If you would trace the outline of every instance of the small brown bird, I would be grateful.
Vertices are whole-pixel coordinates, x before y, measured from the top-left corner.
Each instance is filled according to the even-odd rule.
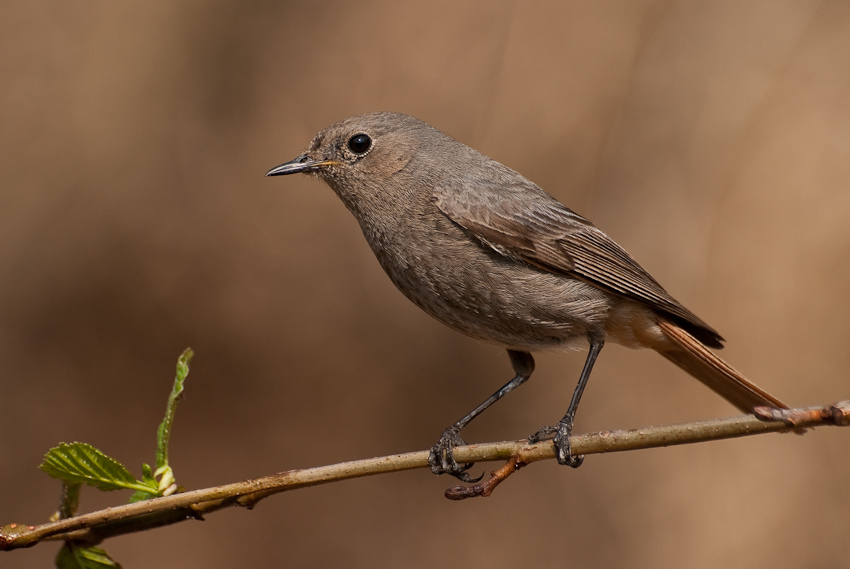
[[[434,474],[448,473],[469,482],[468,465],[459,465],[452,456],[452,447],[464,444],[458,432],[489,406],[529,379],[534,367],[531,351],[573,349],[589,344],[589,353],[565,417],[556,426],[545,427],[528,438],[534,442],[552,434],[559,463],[577,467],[584,457],[572,455],[569,440],[576,410],[596,359],[606,339],[632,348],[651,347],[746,413],[758,406],[786,408],[783,403],[751,383],[707,348],[722,348],[722,336],[673,298],[627,252],[585,218],[579,216],[523,176],[415,118],[399,113],[379,112],[347,118],[318,133],[304,154],[267,172],[267,176],[309,172],[326,182],[355,216],[370,247],[395,286],[424,311],[450,327],[469,336],[506,348],[516,376],[476,408],[445,430],[428,458]]]

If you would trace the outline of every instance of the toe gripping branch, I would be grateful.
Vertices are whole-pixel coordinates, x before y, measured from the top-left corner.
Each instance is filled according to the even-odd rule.
[[[466,483],[475,483],[479,481],[483,478],[483,474],[477,478],[471,478],[467,472],[475,463],[466,463],[462,465],[458,464],[454,458],[452,448],[467,445],[459,435],[459,429],[457,425],[453,425],[445,430],[442,434],[440,439],[437,443],[430,451],[428,460],[431,471],[435,474],[448,474]]]

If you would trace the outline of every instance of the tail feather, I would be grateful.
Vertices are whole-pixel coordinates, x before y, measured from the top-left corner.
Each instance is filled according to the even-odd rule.
[[[788,409],[786,405],[746,379],[739,373],[716,355],[692,335],[677,325],[663,318],[658,318],[658,324],[667,338],[672,341],[672,347],[665,349],[658,349],[659,353],[683,369],[741,410],[748,413],[758,406],[766,406],[778,409]]]

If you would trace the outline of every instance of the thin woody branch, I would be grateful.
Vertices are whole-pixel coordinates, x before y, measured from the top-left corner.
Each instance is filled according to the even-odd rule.
[[[360,477],[428,467],[428,451],[418,451],[285,472],[242,482],[188,492],[110,508],[36,526],[9,524],[0,528],[0,551],[29,547],[43,540],[69,540],[92,544],[113,536],[142,531],[191,519],[202,519],[204,515],[226,507],[237,505],[250,508],[263,498],[284,491]],[[683,424],[618,431],[607,431],[570,437],[574,453],[585,455],[695,443],[774,432],[803,430],[824,425],[847,426],[850,422],[850,401],[843,401],[827,407],[776,411],[768,408],[757,408],[758,416],[750,415]],[[489,494],[496,485],[525,464],[555,458],[555,452],[551,440],[530,445],[525,441],[508,441],[465,446],[454,449],[455,458],[462,463],[504,460],[508,463],[495,472],[489,481],[474,486],[449,488],[446,496],[454,499]]]

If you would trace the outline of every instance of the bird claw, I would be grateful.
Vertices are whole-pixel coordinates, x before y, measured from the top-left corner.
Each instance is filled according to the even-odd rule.
[[[583,455],[577,456],[573,454],[569,439],[571,432],[572,426],[569,422],[561,421],[557,426],[545,426],[533,434],[528,437],[529,444],[533,444],[552,437],[556,453],[556,458],[559,464],[577,468],[581,465],[584,459]]]
[[[572,425],[562,421],[558,426],[557,431],[553,439],[556,453],[556,458],[559,464],[569,466],[573,468],[578,468],[583,463],[584,455],[575,456],[572,452],[569,438],[571,433]]]
[[[470,469],[474,463],[468,463],[461,465],[456,462],[453,456],[453,448],[459,446],[464,446],[467,444],[459,437],[459,429],[452,427],[448,427],[442,434],[438,442],[431,448],[428,460],[429,465],[432,472],[437,475],[448,474],[466,483],[475,483],[479,481],[483,478],[483,474],[476,478],[471,478],[466,471]]]
[[[546,439],[550,437],[558,431],[558,426],[544,426],[539,430],[535,433],[529,436],[528,439],[529,444],[534,444]]]

